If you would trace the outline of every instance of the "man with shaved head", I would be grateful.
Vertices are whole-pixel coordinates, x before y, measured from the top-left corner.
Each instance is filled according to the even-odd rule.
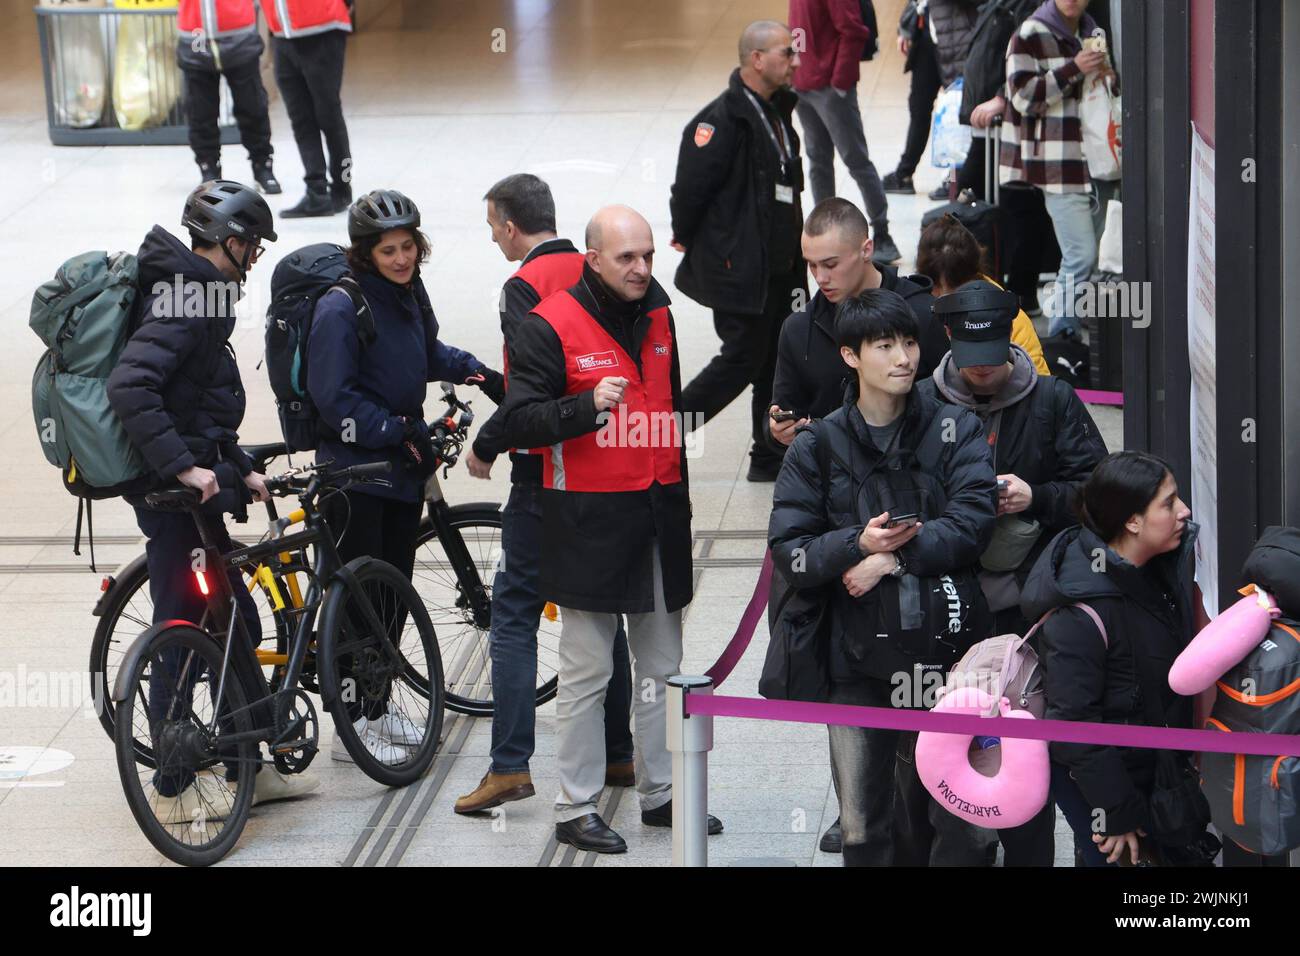
[[[556,841],[598,853],[625,853],[627,843],[600,818],[596,804],[607,775],[603,700],[613,669],[613,651],[620,615],[625,613],[635,681],[635,774],[643,824],[671,827],[671,758],[666,745],[665,679],[679,670],[682,653],[682,611],[693,595],[690,506],[681,418],[681,387],[675,329],[666,292],[651,276],[655,242],[647,220],[626,206],[599,209],[587,227],[585,260],[579,282],[539,303],[518,327],[512,352],[506,432],[516,447],[542,448],[542,554],[539,592],[560,606],[562,626],[557,716],[559,791],[556,806]],[[722,824],[710,816],[709,833],[721,832]]]
[[[670,204],[675,247],[685,253],[675,278],[678,290],[712,310],[715,330],[722,343],[720,353],[685,387],[684,408],[704,422],[714,417],[752,385],[750,481],[773,481],[782,456],[766,442],[766,423],[780,322],[806,295],[806,274],[799,247],[803,179],[799,140],[791,122],[796,97],[788,87],[799,60],[789,29],[778,21],[764,20],[751,23],[739,38],[739,66],[732,74],[727,89],[691,120],[684,129]]]

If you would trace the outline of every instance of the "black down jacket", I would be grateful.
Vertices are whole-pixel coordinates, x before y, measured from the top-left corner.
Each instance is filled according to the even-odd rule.
[[[228,341],[237,320],[233,309],[239,295],[238,283],[227,281],[214,266],[156,224],[146,237],[138,253],[140,295],[134,331],[108,381],[108,398],[129,436],[163,484],[194,465],[216,470],[221,488],[235,491],[233,500],[219,502],[223,511],[249,499],[239,478],[251,472],[252,464],[238,446],[238,429],[245,415],[246,398],[234,352]],[[176,295],[177,277],[183,282],[181,296]]]
[[[1062,608],[1044,622],[1039,634],[1048,719],[1149,725],[1143,694],[1158,694],[1157,707],[1169,727],[1189,728],[1192,722],[1192,699],[1176,695],[1167,684],[1171,664],[1191,639],[1192,603],[1191,563],[1197,526],[1189,521],[1179,547],[1139,568],[1122,559],[1088,529],[1076,526],[1060,533],[1043,552],[1025,584],[1021,607],[1027,619],[1034,620],[1053,608]],[[1149,827],[1149,797],[1155,773],[1155,751],[1055,742],[1049,745],[1052,760],[1066,767],[1091,807],[1104,810],[1103,835],[1117,835]],[[1107,629],[1106,642],[1083,610],[1066,606],[1080,601],[1095,609]]]
[[[882,456],[872,440],[858,407],[856,381],[848,390],[844,405],[820,422],[819,429],[833,437],[828,495],[823,496],[816,446],[819,434],[808,427],[801,428],[785,457],[775,488],[768,535],[776,566],[794,587],[809,588],[830,584],[833,594],[830,669],[833,680],[850,681],[871,677],[889,679],[893,673],[911,670],[911,663],[894,655],[886,642],[873,642],[862,662],[862,643],[876,636],[878,615],[874,591],[853,600],[837,578],[864,558],[857,541],[864,527],[860,502],[864,477],[880,464]],[[991,538],[996,512],[996,488],[991,455],[978,419],[972,413],[913,390],[909,393],[896,443],[899,448],[915,450],[919,482],[927,483],[939,517],[924,519],[922,530],[899,551],[910,575],[937,576],[973,566]]]

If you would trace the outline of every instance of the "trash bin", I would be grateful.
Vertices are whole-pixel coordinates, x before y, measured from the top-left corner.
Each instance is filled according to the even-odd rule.
[[[176,63],[176,2],[113,7],[100,0],[45,0],[35,8],[46,96],[49,139],[55,145],[187,145],[188,130],[184,109],[182,76]],[[239,143],[239,131],[230,119],[229,94],[223,83],[222,144]]]

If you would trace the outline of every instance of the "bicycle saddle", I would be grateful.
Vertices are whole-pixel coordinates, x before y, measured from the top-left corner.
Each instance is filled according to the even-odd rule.
[[[246,445],[241,444],[241,448],[253,461],[255,470],[260,472],[265,470],[266,463],[274,459],[286,455],[288,451],[286,443],[282,442]]]
[[[174,487],[147,493],[144,500],[150,507],[161,510],[190,510],[197,507],[201,502],[201,494],[198,490],[187,487]]]

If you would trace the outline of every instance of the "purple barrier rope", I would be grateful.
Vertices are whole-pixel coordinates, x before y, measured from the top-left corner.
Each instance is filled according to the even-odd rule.
[[[926,731],[976,736],[998,736],[1084,744],[1272,756],[1300,756],[1300,736],[1250,733],[1224,733],[1213,731],[1039,719],[1034,720],[887,708],[696,694],[685,694],[685,712],[691,714],[913,731]]]
[[[732,672],[750,644],[758,622],[766,611],[773,568],[773,558],[771,552],[766,550],[757,583],[735,632],[719,658],[705,674],[712,679],[715,687],[720,686]]]

